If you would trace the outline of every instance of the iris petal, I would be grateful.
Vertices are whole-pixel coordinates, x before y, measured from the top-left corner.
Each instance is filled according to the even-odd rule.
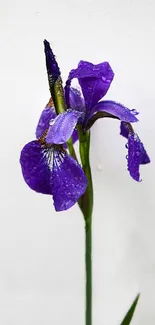
[[[85,192],[87,185],[87,180],[85,175],[82,169],[78,163],[70,156],[63,150],[61,146],[45,147],[41,145],[38,141],[33,141],[27,144],[26,144],[21,153],[20,161],[22,169],[23,176],[25,180],[29,187],[37,192],[44,194],[49,194],[53,195],[54,204],[56,211],[60,211],[69,209],[73,205],[75,204],[80,197]]]
[[[72,144],[76,143],[78,140],[78,132],[75,128],[72,135]],[[63,145],[64,149],[68,149],[67,143],[64,143]]]
[[[140,140],[137,134],[130,134],[129,132],[128,143],[128,169],[131,176],[134,180],[139,181],[140,181],[140,174],[139,170],[140,164],[146,164],[150,162],[150,160],[149,156],[148,156],[143,144]]]
[[[121,122],[120,127],[120,135],[121,135],[126,138],[128,139],[129,131],[129,127],[127,123],[125,122]]]
[[[74,205],[77,201],[84,193],[86,189],[87,185],[87,180],[85,175],[82,169],[76,161],[70,156],[65,153],[54,151],[54,155],[53,159],[54,163],[53,172],[53,179],[54,183],[53,190],[53,194],[54,204],[56,211],[60,211],[69,209],[70,207]]]
[[[102,101],[96,104],[93,108],[91,112],[91,114],[97,112],[101,111],[109,113],[117,117],[122,121],[129,122],[137,122],[138,120],[136,116],[137,115],[137,111],[135,114],[135,111],[131,110],[130,110],[126,107],[121,104],[114,101],[106,100],[108,101]]]
[[[72,135],[72,144],[76,143],[79,139],[78,136],[78,132],[75,128]],[[67,143],[64,143],[63,146],[65,149],[68,149]]]
[[[49,126],[49,124],[50,120],[56,117],[56,113],[55,112],[54,107],[47,106],[42,112],[36,129],[36,137],[38,140]]]
[[[80,108],[84,107],[84,100],[81,96],[81,94],[79,90],[75,88],[72,88],[71,86],[70,91],[70,95],[69,93],[70,99],[70,107],[73,109],[79,109],[77,108],[82,109]]]
[[[89,62],[85,61],[80,61],[77,69],[72,69],[67,80],[65,89],[66,95],[67,100],[69,101],[69,94],[71,81],[73,78],[77,78],[81,87],[83,95],[85,100],[85,104],[88,111],[90,111],[93,106],[106,94],[109,88],[114,76],[114,74],[108,62],[105,62],[95,65]]]
[[[64,143],[71,137],[75,127],[77,123],[79,118],[83,113],[70,109],[65,112],[58,115],[53,122],[53,123],[49,128],[49,130],[46,137],[46,141],[51,144],[62,144]]]
[[[78,132],[75,128],[72,135],[72,143],[74,144],[78,139]]]
[[[51,173],[48,164],[47,156],[48,152],[47,150],[43,150],[39,142],[37,141],[32,141],[27,144],[24,147],[21,152],[20,161],[22,169],[23,176],[25,180],[29,187],[37,192],[44,194],[52,194],[52,189],[50,175]]]

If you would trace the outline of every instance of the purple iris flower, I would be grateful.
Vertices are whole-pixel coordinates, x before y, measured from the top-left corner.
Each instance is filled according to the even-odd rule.
[[[29,187],[37,192],[45,194],[49,194],[53,196],[54,206],[57,211],[66,210],[76,203],[81,196],[85,193],[87,186],[87,180],[82,168],[74,158],[69,155],[65,149],[67,141],[72,137],[73,143],[78,139],[78,135],[77,128],[81,132],[87,132],[97,119],[105,117],[120,119],[121,123],[121,135],[128,139],[128,169],[131,176],[138,181],[140,180],[139,170],[139,166],[151,162],[140,139],[134,132],[131,124],[138,121],[136,115],[138,114],[135,110],[131,110],[119,103],[108,100],[100,101],[106,94],[114,77],[114,74],[108,62],[104,62],[96,65],[85,61],[81,61],[76,69],[71,70],[65,88],[62,87],[62,82],[58,65],[48,42],[45,39],[44,44],[45,48],[46,64],[50,89],[52,98],[41,114],[36,130],[36,140],[30,142],[23,147],[21,154],[20,161],[24,178]],[[71,80],[77,78],[81,88],[83,96],[78,90],[71,87]]]

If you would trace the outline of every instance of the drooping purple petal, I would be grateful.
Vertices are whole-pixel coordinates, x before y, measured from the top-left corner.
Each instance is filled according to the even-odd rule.
[[[60,211],[69,209],[70,207],[74,205],[77,201],[84,193],[86,189],[87,185],[87,180],[85,175],[82,169],[78,163],[70,156],[65,153],[60,152],[55,150],[54,153],[53,162],[53,194],[54,204],[56,211]]]
[[[61,146],[47,147],[42,145],[37,141],[32,141],[24,146],[21,152],[20,160],[23,176],[26,182],[30,188],[37,192],[44,194],[49,194],[53,195],[54,204],[56,211],[60,211],[69,209],[73,205],[75,204],[80,197],[85,192],[87,185],[87,180],[85,175],[82,169],[78,163],[70,156],[65,152]]]
[[[124,122],[121,122],[120,125],[120,135],[121,135],[126,138],[128,139],[129,131],[129,127],[128,123]]]
[[[106,100],[108,101],[102,101],[96,104],[93,108],[91,112],[91,115],[96,112],[102,111],[105,112],[109,113],[117,117],[122,121],[129,122],[134,123],[132,122],[137,122],[138,120],[136,116],[137,115],[137,111],[135,114],[135,111],[131,110],[130,110],[126,107],[121,104],[114,101]]]
[[[139,181],[140,181],[140,174],[139,170],[140,164],[146,164],[150,162],[150,159],[144,147],[137,134],[130,134],[129,132],[128,141],[128,155],[127,160],[128,158],[128,169],[131,176],[134,180]]]
[[[49,124],[50,120],[55,118],[56,117],[56,113],[55,112],[54,107],[47,106],[42,112],[36,129],[36,137],[38,140],[49,126]]]
[[[77,123],[79,118],[82,114],[83,113],[70,109],[65,112],[58,115],[55,119],[50,127],[46,137],[46,141],[51,144],[62,144],[66,142],[72,135],[74,129]]]
[[[74,78],[77,78],[81,87],[85,101],[86,108],[90,111],[93,106],[105,95],[109,88],[114,76],[114,74],[108,62],[105,62],[95,65],[89,62],[85,61],[80,61],[77,69],[73,69],[70,73],[68,79],[66,83],[66,89],[65,87],[66,97],[67,101],[69,101],[69,96],[71,80]]]
[[[50,43],[46,40],[44,40],[45,57],[46,59],[46,65],[48,76],[50,80],[49,81],[51,80],[51,83],[55,83],[58,78],[60,75],[60,70],[59,68],[56,60],[52,50],[50,46]]]
[[[43,150],[39,142],[37,141],[31,141],[31,142],[25,145],[21,152],[20,160],[23,176],[25,180],[29,187],[37,192],[44,194],[52,194],[52,184],[50,176],[51,172],[49,168],[46,153],[48,156],[48,152],[47,150]]]

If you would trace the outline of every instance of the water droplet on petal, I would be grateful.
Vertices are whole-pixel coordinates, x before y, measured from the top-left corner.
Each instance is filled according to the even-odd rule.
[[[51,119],[49,123],[50,127],[51,126],[54,124],[54,120],[56,119]]]
[[[139,113],[136,109],[132,109],[131,111],[134,115],[138,115]]]

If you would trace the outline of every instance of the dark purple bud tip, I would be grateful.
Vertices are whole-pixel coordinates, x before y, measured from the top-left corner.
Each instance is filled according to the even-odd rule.
[[[50,77],[52,77],[53,81],[55,82],[58,78],[60,75],[60,71],[54,55],[50,46],[50,43],[46,40],[44,40],[44,46],[46,61],[47,72]]]

